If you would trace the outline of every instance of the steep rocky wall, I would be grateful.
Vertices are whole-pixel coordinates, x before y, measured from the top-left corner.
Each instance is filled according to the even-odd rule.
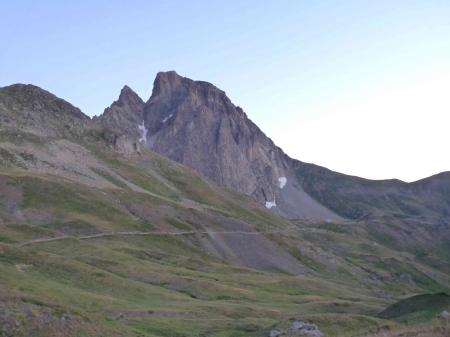
[[[175,71],[156,74],[152,96],[144,107],[144,115],[145,125],[148,130],[148,146],[158,153],[192,168],[213,180],[242,193],[252,196],[261,203],[272,200],[280,191],[279,178],[285,177],[286,164],[283,152],[250,120],[242,109],[234,105],[222,90],[207,82],[195,81],[179,76]]]

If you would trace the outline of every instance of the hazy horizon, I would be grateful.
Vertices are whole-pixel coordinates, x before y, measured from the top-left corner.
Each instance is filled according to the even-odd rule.
[[[122,87],[128,84],[145,102],[150,96],[157,71],[175,70],[182,76],[211,83],[225,91],[233,103],[242,107],[249,117],[280,147],[293,158],[323,166],[335,171],[371,179],[397,179],[415,181],[450,169],[450,159],[445,154],[450,141],[447,123],[450,106],[450,5],[443,1],[408,1],[365,3],[354,1],[281,1],[271,4],[254,1],[229,1],[225,2],[175,1],[164,3],[153,1],[137,1],[132,4],[102,1],[62,3],[48,0],[37,3],[26,1],[0,3],[0,10],[7,15],[1,23],[0,40],[4,48],[0,56],[0,86],[22,83],[37,85],[78,107],[89,116],[98,115],[117,98]]]

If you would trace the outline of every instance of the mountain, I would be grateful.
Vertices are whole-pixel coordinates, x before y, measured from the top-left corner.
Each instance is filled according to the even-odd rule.
[[[121,90],[119,98],[98,117],[91,119],[69,103],[36,86],[17,84],[0,89],[1,128],[5,130],[20,130],[36,135],[90,139],[101,136],[117,151],[124,154],[139,153],[144,146],[168,158],[191,168],[223,186],[252,197],[259,203],[287,219],[320,220],[330,219],[335,221],[384,218],[412,219],[430,222],[448,221],[450,211],[450,172],[445,172],[410,184],[397,180],[374,181],[335,172],[319,166],[302,162],[289,157],[249,119],[243,110],[233,104],[224,92],[207,82],[195,81],[180,76],[174,71],[158,73],[154,82],[153,94],[146,103],[127,85]]]
[[[152,95],[144,107],[144,117],[149,139],[147,146],[156,152],[192,168],[215,181],[239,192],[252,196],[261,203],[272,200],[280,189],[279,179],[285,176],[285,166],[284,153],[251,121],[240,107],[235,107],[224,92],[207,82],[195,81],[179,76],[175,71],[157,74]]]
[[[273,200],[275,194],[279,194],[280,186],[280,179],[284,179],[284,169],[286,165],[283,152],[253,123],[249,119],[240,107],[234,106],[224,92],[207,82],[195,81],[179,76],[175,71],[157,73],[152,95],[146,104],[127,104],[128,100],[136,103],[136,99],[126,99],[123,89],[118,101],[105,110],[104,114],[93,119],[98,123],[109,126],[123,134],[136,134],[140,127],[147,133],[141,143],[168,158],[190,167],[224,186],[253,197],[261,203]],[[141,122],[145,128],[141,127]]]
[[[289,219],[318,220],[330,219],[334,221],[352,220],[385,216],[406,218],[419,216],[434,219],[449,218],[450,173],[446,173],[411,184],[395,180],[373,181],[341,174],[316,165],[306,163],[290,158],[252,122],[241,108],[233,104],[224,91],[207,82],[193,80],[180,76],[174,71],[158,73],[155,80],[152,95],[145,105],[136,105],[125,113],[118,111],[131,123],[124,123],[118,118],[110,120],[108,111],[98,118],[104,123],[123,132],[136,131],[142,118],[146,136],[141,144],[170,159],[192,168],[212,180],[229,188],[252,197],[261,204],[266,206],[276,213]],[[438,181],[430,185],[425,182]]]
[[[297,321],[314,323],[325,336],[358,336],[405,328],[403,323],[381,317],[380,312],[405,297],[422,293],[450,293],[450,226],[448,220],[449,172],[442,173],[410,184],[398,180],[374,181],[349,176],[289,158],[220,90],[208,83],[186,79],[173,72],[158,73],[151,98],[145,103],[128,86],[123,88],[118,99],[101,116],[91,119],[69,103],[38,87],[18,84],[0,89],[0,332],[7,336],[229,336],[268,336],[276,328],[286,331]]]
[[[223,91],[206,82],[192,80],[180,76],[174,71],[158,73],[154,82],[153,94],[141,109],[141,103],[125,110],[117,108],[116,102],[106,109],[104,114],[94,119],[97,123],[117,131],[110,141],[114,143],[124,134],[135,139],[137,129],[143,135],[141,144],[170,159],[192,168],[216,182],[236,191],[251,196],[260,203],[270,208],[276,205],[276,212],[288,218],[321,219],[332,218],[338,221],[342,218],[311,198],[296,181],[295,174],[291,169],[293,160],[287,156],[250,120],[242,109],[234,105]],[[123,101],[122,93],[117,102]],[[127,105],[123,102],[119,106]]]

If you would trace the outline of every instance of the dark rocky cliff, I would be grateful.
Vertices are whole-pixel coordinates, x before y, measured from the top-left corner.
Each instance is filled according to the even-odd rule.
[[[192,168],[213,180],[242,193],[252,196],[260,202],[271,201],[279,192],[280,186],[279,178],[285,176],[286,163],[284,153],[250,120],[242,109],[234,105],[222,90],[207,82],[195,81],[180,76],[174,71],[158,73],[154,83],[153,93],[149,101],[145,104],[144,111],[145,124],[148,130],[148,147],[169,158]]]

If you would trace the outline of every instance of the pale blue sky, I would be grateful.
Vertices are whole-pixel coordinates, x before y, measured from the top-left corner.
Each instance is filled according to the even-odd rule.
[[[448,120],[450,115],[450,1],[394,1],[110,1],[20,1],[0,0],[0,86],[21,83],[35,84],[72,103],[90,116],[99,114],[117,98],[121,88],[127,84],[145,100],[150,97],[154,78],[158,71],[176,70],[180,75],[209,82],[226,91],[232,101],[243,108],[251,119],[292,157],[324,166],[345,173],[376,179],[395,177],[409,181],[450,169]]]

